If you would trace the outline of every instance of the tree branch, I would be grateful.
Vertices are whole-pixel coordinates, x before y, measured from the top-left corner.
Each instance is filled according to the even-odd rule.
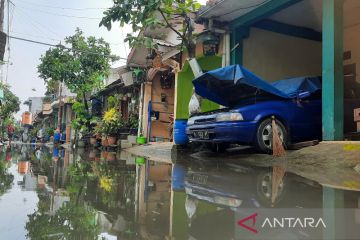
[[[160,8],[158,8],[158,10],[162,16],[169,28],[175,32],[183,41],[186,41],[185,37],[177,30],[172,26],[171,25]]]

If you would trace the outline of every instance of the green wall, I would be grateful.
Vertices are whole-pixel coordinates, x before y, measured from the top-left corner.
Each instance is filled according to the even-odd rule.
[[[176,111],[176,119],[188,119],[189,117],[188,105],[192,94],[193,87],[192,80],[194,79],[194,75],[189,65],[188,61],[186,61],[181,71],[178,73],[177,84]],[[199,64],[203,71],[207,71],[222,67],[222,56],[209,56],[207,57],[203,56],[197,58]],[[205,112],[217,109],[219,108],[219,105],[215,103],[208,100],[204,99],[201,104],[201,111]]]

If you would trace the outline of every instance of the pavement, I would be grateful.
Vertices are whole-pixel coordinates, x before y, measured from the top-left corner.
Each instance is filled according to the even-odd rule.
[[[145,145],[133,147],[125,150],[135,155],[143,156],[155,161],[174,163],[178,161],[187,160],[192,161],[196,160],[225,161],[236,164],[242,164],[265,167],[278,166],[284,168],[286,172],[291,172],[306,178],[316,181],[322,185],[340,189],[360,191],[360,172],[355,169],[360,169],[360,142],[343,141],[339,142],[321,142],[317,145],[296,150],[287,151],[286,156],[277,158],[270,155],[257,153],[252,148],[244,147],[233,148],[224,153],[214,153],[206,150],[193,152],[188,149],[177,148],[173,143],[153,143]]]
[[[149,144],[136,146],[131,148],[124,149],[124,151],[128,152],[134,155],[146,157],[152,160],[162,162],[168,163],[172,163],[172,159],[171,155],[172,149],[174,145],[172,142],[155,142]]]

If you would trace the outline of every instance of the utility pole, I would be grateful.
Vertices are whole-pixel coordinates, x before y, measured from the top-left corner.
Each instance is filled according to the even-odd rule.
[[[2,31],[3,33],[4,29],[4,23],[5,7],[5,1],[7,0],[1,0],[0,5],[0,31]]]
[[[0,0],[0,52],[1,70],[0,68],[1,74],[1,81],[3,84],[3,63],[5,51],[6,45],[6,41],[7,37],[5,33],[4,32],[4,25],[5,7],[5,1],[7,0]]]
[[[63,108],[62,93],[63,89],[62,85],[62,81],[59,81],[59,102],[58,119],[58,127],[60,131],[60,133],[61,133],[63,129],[61,129],[62,123]]]

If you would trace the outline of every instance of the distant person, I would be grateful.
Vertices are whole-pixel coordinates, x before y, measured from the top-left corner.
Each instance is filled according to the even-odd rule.
[[[8,124],[7,128],[7,132],[9,141],[9,145],[10,145],[12,140],[15,129],[14,128],[12,125],[13,124]]]

